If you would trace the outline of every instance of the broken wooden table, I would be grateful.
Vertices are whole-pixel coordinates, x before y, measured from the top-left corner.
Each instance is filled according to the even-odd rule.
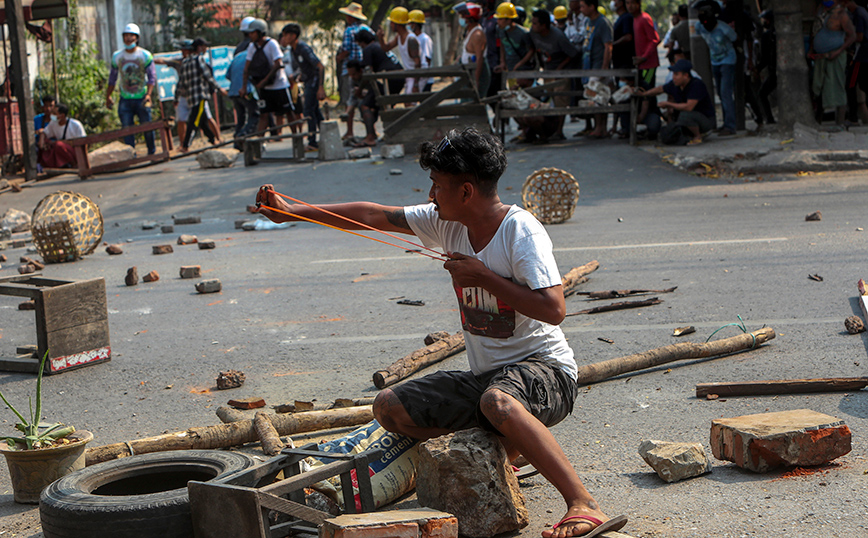
[[[36,346],[20,346],[17,358],[0,358],[0,370],[37,373],[41,357],[48,353],[44,373],[49,375],[75,368],[110,360],[111,354],[104,278],[81,281],[69,281],[44,278],[38,273],[0,278],[0,294],[29,298],[35,302],[36,334]]]
[[[171,123],[167,120],[156,120],[144,124],[127,127],[118,130],[110,131],[79,138],[65,140],[74,149],[80,178],[85,179],[99,173],[118,171],[127,169],[134,165],[149,162],[164,162],[170,160],[170,153],[173,148],[173,141],[171,133]],[[162,151],[157,153],[93,167],[90,166],[87,148],[91,144],[113,141],[123,137],[157,131],[160,137]]]
[[[333,516],[326,512],[304,505],[304,488],[331,477],[340,475],[345,513],[357,513],[351,471],[357,476],[361,513],[374,511],[375,507],[369,472],[369,464],[382,458],[382,449],[369,450],[358,454],[336,454],[317,451],[314,443],[300,449],[286,448],[279,455],[258,466],[243,470],[218,482],[189,481],[188,488],[195,538],[213,538],[229,536],[242,536],[252,538],[278,538],[302,531],[317,534],[316,527]],[[328,458],[338,461],[301,473],[300,462],[310,456],[320,459]],[[272,524],[268,516],[271,511],[290,516],[292,521]],[[274,482],[282,470],[287,478]]]

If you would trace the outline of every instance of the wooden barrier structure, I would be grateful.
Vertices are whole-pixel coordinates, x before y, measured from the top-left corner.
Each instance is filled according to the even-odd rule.
[[[80,179],[86,179],[96,174],[124,170],[139,163],[150,162],[164,162],[170,160],[170,152],[173,148],[173,141],[171,131],[172,123],[166,119],[152,121],[147,123],[79,138],[64,140],[74,149]],[[160,134],[162,151],[157,153],[93,167],[89,164],[87,147],[91,144],[112,141],[127,136],[151,131],[156,131]]]
[[[379,95],[376,83],[371,86],[377,93],[376,97],[384,132],[384,141],[389,144],[403,144],[410,149],[424,141],[440,140],[450,129],[457,128],[475,127],[483,133],[491,130],[485,105],[481,101],[473,82],[473,71],[465,66],[459,65],[408,70],[389,71],[363,74],[362,82],[388,81],[392,79],[450,77],[454,79],[449,85],[438,91],[392,95]],[[459,98],[462,102],[455,104],[446,104],[442,102]],[[411,103],[419,104],[402,108],[392,108],[398,104],[406,105]]]
[[[582,115],[629,112],[630,116],[629,140],[631,145],[636,145],[636,126],[639,99],[631,98],[629,103],[618,104],[603,106],[573,106],[554,108],[537,108],[524,110],[504,109],[498,99],[495,106],[495,129],[499,130],[502,142],[505,138],[505,127],[507,118],[518,118],[543,116]],[[582,92],[574,91],[546,91],[552,87],[561,84],[561,80],[553,81],[557,79],[564,79],[569,80],[590,77],[634,77],[634,87],[639,87],[639,74],[637,69],[594,69],[588,70],[533,71],[529,70],[507,72],[503,74],[503,82],[507,86],[507,81],[511,79],[544,79],[546,84],[524,89],[529,94],[538,98],[544,91],[548,96],[567,95],[571,97],[582,97]]]

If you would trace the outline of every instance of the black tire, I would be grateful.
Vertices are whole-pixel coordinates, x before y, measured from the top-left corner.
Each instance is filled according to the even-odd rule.
[[[45,538],[185,538],[193,536],[192,520],[186,483],[191,480],[207,481],[218,480],[229,474],[253,466],[254,460],[244,454],[211,450],[187,450],[137,455],[91,466],[57,480],[42,492],[40,503],[40,515],[42,528]]]

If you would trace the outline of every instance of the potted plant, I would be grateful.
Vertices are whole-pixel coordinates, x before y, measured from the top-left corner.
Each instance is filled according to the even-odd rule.
[[[0,398],[13,412],[20,422],[14,425],[21,435],[0,437],[0,451],[5,456],[11,477],[15,502],[38,504],[41,491],[54,481],[73,471],[85,468],[85,445],[94,438],[89,431],[76,431],[74,427],[61,424],[47,424],[41,422],[42,404],[41,391],[44,366],[48,353],[41,360],[38,372],[36,388],[36,405],[34,409],[31,397],[30,406],[30,420],[26,419],[0,392]]]

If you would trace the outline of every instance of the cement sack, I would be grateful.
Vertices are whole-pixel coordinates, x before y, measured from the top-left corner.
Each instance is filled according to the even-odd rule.
[[[416,463],[418,459],[418,442],[414,439],[401,435],[388,432],[375,420],[360,427],[346,436],[317,446],[319,451],[344,454],[358,454],[370,449],[382,449],[384,453],[380,459],[371,463],[369,469],[375,506],[379,508],[394,501],[415,488],[416,482]],[[334,488],[336,495],[334,499],[344,507],[340,479],[337,475],[328,481]],[[362,510],[355,469],[351,473],[357,512]],[[305,460],[314,468],[333,462],[327,458],[311,458]],[[330,494],[330,487],[322,493]]]
[[[524,110],[542,107],[542,102],[530,95],[520,88],[515,90],[501,90],[498,93],[503,109]]]
[[[599,80],[591,80],[584,86],[583,97],[584,97],[593,101],[598,105],[603,106],[607,106],[612,94],[610,87]]]

